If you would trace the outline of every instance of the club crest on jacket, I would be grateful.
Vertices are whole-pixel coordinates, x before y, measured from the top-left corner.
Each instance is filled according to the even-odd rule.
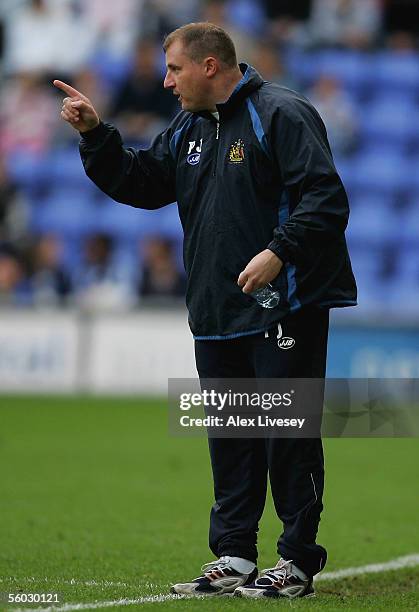
[[[243,162],[245,158],[244,145],[243,140],[239,139],[230,146],[229,155],[229,162],[237,164]]]

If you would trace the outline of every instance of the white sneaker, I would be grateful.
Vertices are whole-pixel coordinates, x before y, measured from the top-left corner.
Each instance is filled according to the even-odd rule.
[[[265,597],[274,598],[283,598],[314,597],[313,581],[312,578],[304,579],[296,575],[293,571],[292,560],[287,560],[280,559],[277,565],[273,568],[264,570],[259,577],[255,579],[253,583],[238,587],[234,592],[234,596],[250,598],[261,598]]]
[[[190,582],[174,584],[170,590],[173,593],[184,595],[203,596],[208,596],[221,595],[234,592],[237,588],[251,583],[256,579],[258,572],[256,566],[249,574],[236,571],[231,565],[230,557],[224,556],[217,560],[203,565],[201,569],[202,575]]]

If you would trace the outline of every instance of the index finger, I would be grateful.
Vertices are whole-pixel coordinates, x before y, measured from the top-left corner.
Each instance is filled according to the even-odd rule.
[[[245,272],[246,271],[242,271],[239,276],[237,282],[237,284],[241,287],[242,287],[246,284],[247,280],[247,276]]]
[[[60,89],[64,92],[71,97],[78,97],[84,100],[85,96],[80,92],[71,86],[57,79],[53,81],[53,85]]]

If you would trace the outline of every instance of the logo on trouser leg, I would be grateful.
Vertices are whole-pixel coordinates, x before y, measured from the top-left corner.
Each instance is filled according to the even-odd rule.
[[[280,323],[278,323],[278,331],[277,338],[278,342],[277,343],[279,348],[285,350],[287,350],[293,348],[295,344],[295,339],[292,338],[287,336],[283,336],[283,334],[282,327]]]

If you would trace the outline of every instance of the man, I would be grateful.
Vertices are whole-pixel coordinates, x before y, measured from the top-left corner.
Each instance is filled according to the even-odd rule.
[[[329,307],[356,304],[356,290],[344,237],[348,214],[346,194],[334,167],[324,125],[307,99],[292,91],[262,80],[253,67],[237,63],[234,45],[225,31],[209,23],[196,23],[177,28],[165,40],[167,71],[164,86],[178,96],[183,110],[146,151],[124,149],[118,130],[101,122],[89,99],[59,80],[53,83],[66,93],[61,116],[81,133],[80,152],[87,175],[105,192],[117,201],[152,210],[177,200],[184,233],[184,258],[188,278],[187,299],[190,326],[194,335],[197,367],[200,378],[323,378],[325,371]],[[326,550],[315,541],[322,508],[323,458],[321,439],[209,439],[216,502],[211,510],[210,547],[218,559],[204,566],[200,577],[171,587],[178,594],[214,595],[232,592],[246,597],[299,597],[313,594],[312,577],[326,565]],[[268,472],[276,510],[285,527],[278,541],[279,563],[258,578],[256,541],[258,526],[265,502]],[[250,294],[270,283],[281,296],[276,308],[262,308]],[[281,350],[283,335],[295,339],[291,350]]]

